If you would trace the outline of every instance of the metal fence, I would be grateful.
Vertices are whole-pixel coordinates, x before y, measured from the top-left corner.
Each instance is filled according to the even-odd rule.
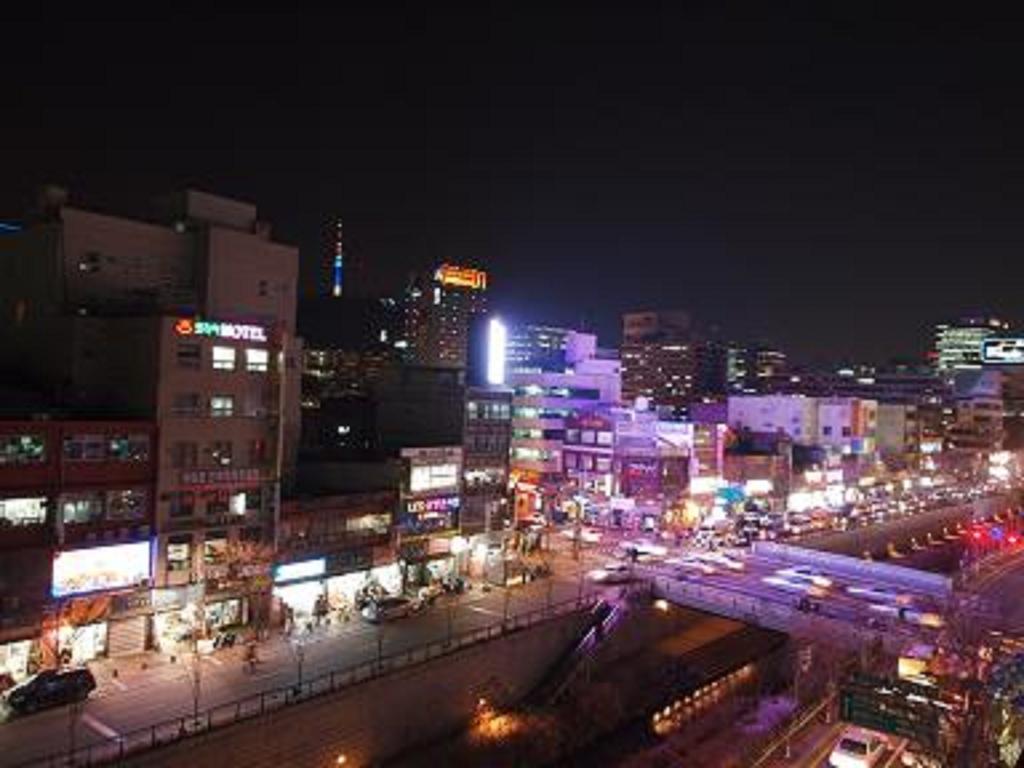
[[[532,626],[593,607],[597,601],[590,596],[557,603],[527,612],[508,616],[506,620],[396,653],[384,655],[346,667],[330,671],[301,682],[262,691],[203,711],[198,716],[184,715],[100,742],[20,763],[14,768],[76,768],[109,764],[123,759],[128,756],[269,713],[294,704],[327,694],[335,693],[401,669],[407,669]]]
[[[897,652],[914,636],[909,631],[890,626],[884,633],[843,619],[805,613],[788,604],[707,584],[694,584],[655,576],[653,580],[654,593],[671,601],[750,624],[798,636],[809,637],[833,643],[838,646],[856,649],[880,640],[888,651]]]

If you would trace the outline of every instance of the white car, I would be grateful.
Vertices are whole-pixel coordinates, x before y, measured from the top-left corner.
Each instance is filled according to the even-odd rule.
[[[846,591],[852,595],[886,603],[893,603],[899,605],[910,605],[912,602],[912,596],[887,587],[859,586],[851,585],[846,587]]]
[[[607,584],[625,583],[633,580],[633,573],[630,567],[623,563],[609,563],[605,567],[591,571],[588,575],[590,579],[596,582]]]
[[[872,768],[880,763],[888,745],[884,737],[872,731],[857,727],[847,727],[842,733],[829,757],[828,765],[834,768]]]
[[[767,576],[762,578],[763,582],[769,585],[786,591],[795,592],[818,598],[822,598],[827,596],[827,590],[810,582],[802,581],[792,581],[786,578],[779,576]]]
[[[678,558],[671,558],[665,561],[667,564],[675,566],[679,570],[696,571],[705,575],[711,575],[717,572],[717,569],[711,564],[699,558],[690,556],[686,556]]]
[[[707,552],[705,553],[696,553],[692,556],[698,560],[702,561],[715,566],[719,566],[732,571],[741,571],[745,570],[745,563],[736,558],[721,552]]]
[[[826,589],[833,586],[833,580],[821,572],[814,569],[809,566],[794,566],[776,571],[776,575],[791,580],[809,582],[819,587]]]
[[[586,528],[581,528],[579,533],[581,541],[585,543],[598,543],[601,539],[601,533],[595,530]],[[576,531],[574,527],[569,527],[562,530],[561,534],[565,537],[571,540],[576,537]]]

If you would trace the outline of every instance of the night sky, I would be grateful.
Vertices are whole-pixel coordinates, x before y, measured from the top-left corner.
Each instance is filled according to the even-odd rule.
[[[302,247],[305,293],[316,291],[326,218],[343,215],[349,249],[369,264],[374,290],[397,289],[409,269],[446,260],[480,263],[492,270],[497,305],[515,317],[595,327],[605,343],[617,343],[622,310],[680,306],[727,336],[771,339],[805,362],[921,355],[936,319],[987,308],[1024,323],[1024,131],[1022,25],[1009,18],[873,17],[858,4],[848,4],[854,16],[782,18],[771,3],[758,15],[727,17],[701,11],[636,11],[630,3],[530,14],[513,2],[500,11],[447,12],[432,2],[403,15],[259,15],[252,12],[110,19],[52,14],[46,19],[5,19],[0,54],[5,79],[0,219],[18,219],[40,182],[69,185],[74,203],[142,215],[153,196],[186,185],[254,201],[281,238]]]

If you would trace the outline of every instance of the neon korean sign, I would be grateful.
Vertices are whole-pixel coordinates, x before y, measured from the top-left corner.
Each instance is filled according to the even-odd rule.
[[[443,264],[435,271],[435,279],[443,285],[468,288],[475,290],[485,290],[487,286],[487,272],[478,269],[447,264]]]
[[[266,329],[257,325],[210,321],[198,319],[182,318],[177,321],[174,326],[175,333],[182,336],[205,336],[226,339],[259,342],[267,342]]]

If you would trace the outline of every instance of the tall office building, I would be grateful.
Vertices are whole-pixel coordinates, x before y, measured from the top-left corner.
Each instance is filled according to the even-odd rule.
[[[563,371],[566,367],[566,351],[569,337],[577,332],[564,328],[533,324],[510,326],[508,333],[506,349],[506,365],[509,372],[543,371]]]
[[[473,320],[486,312],[487,273],[479,269],[442,263],[429,277],[417,276],[410,282],[405,295],[406,356],[409,361],[420,365],[462,368],[466,367],[470,327]]]
[[[657,406],[670,408],[677,414],[683,412],[694,395],[697,372],[696,340],[687,313],[679,311],[631,312],[623,316],[623,338],[621,352],[623,398],[628,402],[642,396],[653,402]]]
[[[954,322],[937,324],[935,332],[934,362],[937,373],[950,381],[957,371],[980,369],[982,364],[982,343],[986,339],[1004,334],[1010,330],[1009,323],[992,316],[974,316],[961,318]]]

